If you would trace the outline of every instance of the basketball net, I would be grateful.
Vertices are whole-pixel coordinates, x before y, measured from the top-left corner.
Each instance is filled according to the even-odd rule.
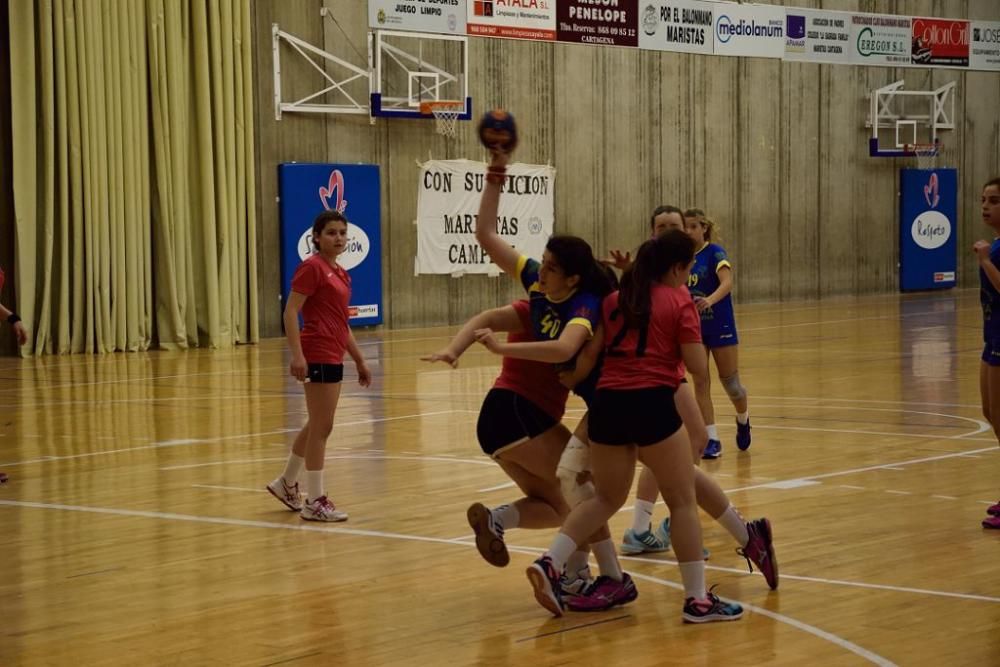
[[[456,134],[457,117],[464,112],[465,107],[464,103],[457,103],[453,104],[436,104],[430,109],[436,121],[436,132],[444,137],[454,138]]]
[[[923,169],[934,169],[937,165],[937,161],[939,149],[939,144],[915,144],[909,147],[917,161],[918,168]]]

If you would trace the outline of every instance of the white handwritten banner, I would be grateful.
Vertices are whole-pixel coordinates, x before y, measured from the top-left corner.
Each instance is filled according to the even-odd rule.
[[[478,211],[485,179],[484,163],[465,160],[431,160],[422,165],[419,177],[417,215],[418,240],[414,274],[495,273],[499,271],[475,239]],[[499,234],[521,253],[534,258],[541,258],[546,242],[553,232],[554,216],[554,183],[555,169],[549,166],[515,163],[508,167],[495,225]]]

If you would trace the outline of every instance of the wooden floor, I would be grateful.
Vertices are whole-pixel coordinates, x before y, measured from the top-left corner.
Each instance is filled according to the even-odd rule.
[[[740,623],[684,626],[680,619],[679,574],[670,554],[624,560],[641,590],[637,602],[605,613],[552,618],[534,602],[523,569],[552,533],[514,530],[507,537],[518,549],[506,570],[486,566],[470,543],[464,508],[473,501],[496,504],[516,497],[501,470],[480,454],[474,434],[478,405],[497,372],[498,358],[472,348],[458,371],[421,363],[416,357],[443,345],[450,328],[359,334],[377,379],[369,391],[356,386],[351,368],[330,446],[326,487],[352,518],[345,525],[306,524],[261,490],[280,470],[291,435],[305,420],[302,389],[287,377],[283,340],[223,351],[0,359],[0,469],[12,477],[0,493],[0,665],[506,665],[1000,665],[1000,534],[980,529],[985,507],[1000,495],[1000,450],[979,413],[978,378],[981,322],[975,290],[935,295],[896,296],[740,307],[741,374],[749,391],[755,443],[747,454],[734,447],[733,410],[716,382],[714,389],[725,450],[721,460],[707,464],[746,515],[770,517],[782,574],[780,591],[770,593],[759,575],[750,575],[721,527],[705,521],[710,583],[749,611]],[[629,524],[631,512],[621,512],[611,526],[617,538]],[[579,419],[581,404],[572,398],[569,422]]]

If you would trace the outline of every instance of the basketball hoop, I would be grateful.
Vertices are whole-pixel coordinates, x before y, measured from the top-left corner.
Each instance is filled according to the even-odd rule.
[[[918,168],[923,169],[934,169],[937,164],[937,159],[941,145],[940,143],[933,143],[931,144],[907,144],[903,147],[905,152],[914,156],[917,160]]]
[[[420,107],[421,114],[430,114],[434,116],[436,123],[436,132],[444,137],[454,138],[456,134],[456,122],[459,116],[465,112],[465,103],[460,101],[452,101],[441,101],[421,102]]]

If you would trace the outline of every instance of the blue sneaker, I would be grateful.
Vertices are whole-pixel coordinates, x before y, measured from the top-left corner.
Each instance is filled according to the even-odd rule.
[[[656,530],[656,536],[669,547],[670,543],[670,518],[667,516]],[[703,547],[703,560],[709,560],[710,556],[710,553],[708,549]]]
[[[631,527],[625,531],[620,549],[623,554],[630,555],[635,555],[645,553],[655,553],[667,551],[670,547],[669,536],[664,541],[651,530],[647,530],[642,533],[636,533]]]
[[[710,439],[702,455],[702,459],[709,460],[713,460],[722,456],[722,446],[720,440]]]
[[[539,604],[557,617],[562,617],[564,606],[561,595],[560,580],[560,575],[555,569],[549,556],[542,556],[526,569],[526,575],[533,588],[535,597]]]
[[[693,598],[686,599],[682,614],[685,623],[701,623],[723,621],[732,621],[740,619],[743,614],[742,606],[734,602],[724,602],[709,589],[705,599],[700,600]]]
[[[749,418],[746,424],[741,424],[737,419],[737,429],[736,442],[740,451],[746,451],[751,445],[751,428]]]

